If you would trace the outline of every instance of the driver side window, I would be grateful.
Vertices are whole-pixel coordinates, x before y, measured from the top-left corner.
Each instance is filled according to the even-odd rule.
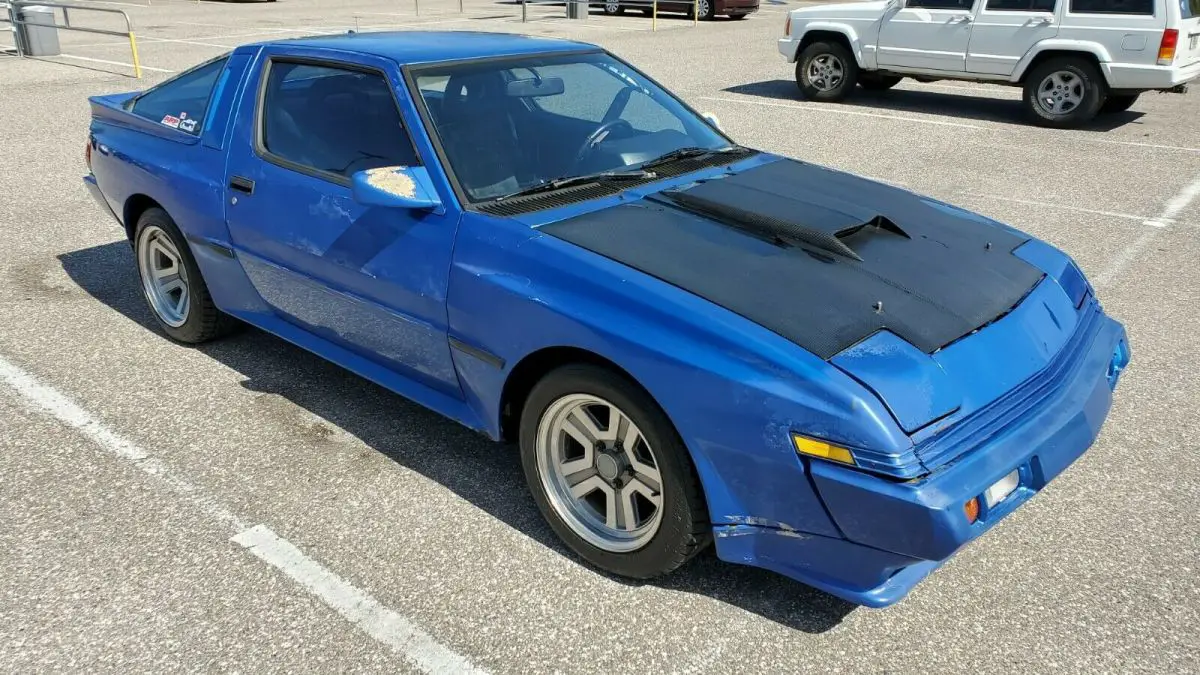
[[[418,163],[415,151],[404,128],[390,86],[380,73],[323,65],[275,61],[269,67],[261,117],[263,149],[268,156],[294,168],[305,169],[343,179],[361,170],[396,165],[412,166]]]

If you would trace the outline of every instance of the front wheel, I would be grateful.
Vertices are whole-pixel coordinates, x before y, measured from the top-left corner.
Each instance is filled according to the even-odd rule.
[[[802,51],[796,65],[796,81],[805,98],[818,101],[835,102],[844,99],[854,87],[858,78],[858,66],[853,56],[845,46],[835,42],[815,42]]]
[[[618,2],[614,0],[606,0],[604,4],[604,13],[608,15],[620,15],[624,14],[625,8]]]
[[[586,561],[610,573],[633,578],[650,578],[671,572],[691,558],[712,540],[709,522],[699,481],[687,450],[668,419],[649,396],[626,379],[606,369],[588,365],[568,365],[551,372],[534,387],[524,407],[520,427],[520,453],[525,476],[540,511],[558,536]]]
[[[697,14],[700,20],[710,21],[715,18],[715,0],[696,0],[695,4],[688,14],[690,18]]]
[[[1035,123],[1041,126],[1060,128],[1071,128],[1080,126],[1092,120],[1099,111],[1106,97],[1105,86],[1101,75],[1093,64],[1081,58],[1068,57],[1051,59],[1037,66],[1029,75],[1024,86],[1024,100],[1027,111]]]

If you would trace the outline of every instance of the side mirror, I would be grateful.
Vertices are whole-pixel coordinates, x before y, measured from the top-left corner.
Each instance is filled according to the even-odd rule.
[[[425,210],[432,210],[442,206],[425,167],[388,166],[360,171],[352,175],[352,194],[355,201],[365,206],[392,207]]]
[[[718,129],[723,131],[718,118],[714,114],[709,112],[704,112],[706,113],[702,113],[702,117],[712,125]]]

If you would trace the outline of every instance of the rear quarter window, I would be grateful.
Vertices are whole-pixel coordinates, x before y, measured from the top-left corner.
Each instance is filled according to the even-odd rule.
[[[1085,14],[1113,14],[1150,16],[1154,15],[1155,0],[1070,0],[1070,12]]]
[[[1186,19],[1191,18],[1200,17],[1200,0],[1180,0],[1182,18]]]
[[[131,113],[193,135],[200,133],[214,87],[228,60],[228,54],[184,72],[148,90],[134,99],[131,105]]]

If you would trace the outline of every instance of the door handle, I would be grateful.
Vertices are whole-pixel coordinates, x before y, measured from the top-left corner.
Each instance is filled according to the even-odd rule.
[[[972,23],[973,19],[974,18],[969,15],[965,16],[958,17],[955,21],[955,23],[959,23],[968,24]]]
[[[229,188],[249,194],[252,194],[254,189],[254,181],[240,176],[234,176],[230,178]]]

